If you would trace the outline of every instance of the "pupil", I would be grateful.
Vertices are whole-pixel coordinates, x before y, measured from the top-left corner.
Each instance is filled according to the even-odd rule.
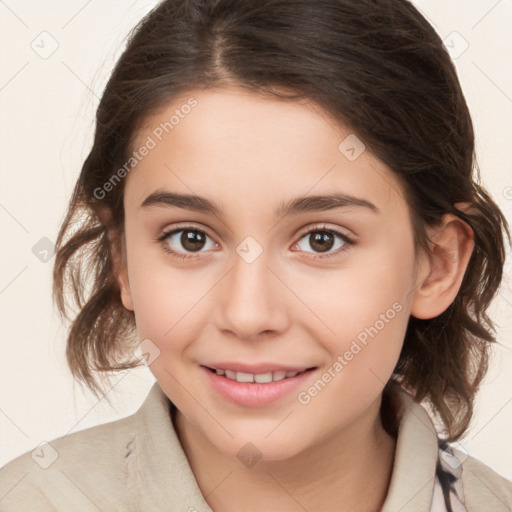
[[[313,239],[311,246],[316,250],[320,252],[324,252],[328,251],[332,248],[333,244],[333,236],[331,233],[325,232],[318,232],[312,235]]]
[[[204,244],[205,240],[201,232],[193,231],[184,231],[181,237],[181,243],[187,250],[194,251],[200,250]]]

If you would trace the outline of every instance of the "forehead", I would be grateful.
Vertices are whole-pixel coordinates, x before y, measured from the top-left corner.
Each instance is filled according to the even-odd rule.
[[[220,204],[234,202],[253,208],[290,197],[340,192],[368,199],[382,209],[404,208],[403,191],[395,173],[368,151],[361,140],[346,127],[335,120],[317,105],[310,101],[291,101],[260,95],[236,88],[226,88],[213,90],[192,90],[173,99],[157,113],[147,117],[137,135],[132,149],[136,151],[146,145],[151,147],[129,175],[125,201],[141,203],[146,196],[158,189],[168,189],[176,192],[208,196]]]

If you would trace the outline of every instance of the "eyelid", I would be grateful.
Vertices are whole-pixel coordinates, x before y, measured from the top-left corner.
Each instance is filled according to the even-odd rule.
[[[301,238],[305,235],[315,231],[326,231],[338,234],[345,238],[352,243],[355,243],[355,239],[341,231],[339,227],[331,227],[325,223],[320,223],[315,225],[309,226],[300,231],[297,236]]]
[[[311,233],[325,231],[341,238],[344,243],[342,247],[334,251],[329,251],[325,253],[318,253],[306,251],[298,251],[309,255],[305,257],[313,261],[318,260],[338,257],[349,250],[356,245],[356,240],[351,236],[349,236],[344,233],[338,228],[329,227],[325,222],[305,228],[297,235],[298,239],[293,245],[297,245],[300,240],[305,236]]]
[[[213,240],[216,238],[210,234],[208,228],[201,224],[197,225],[185,222],[181,224],[179,223],[163,229],[158,236],[157,240],[164,238],[177,231],[186,229],[202,231],[206,234]],[[356,243],[353,237],[342,232],[336,227],[331,227],[325,223],[320,223],[300,230],[293,236],[300,238],[312,231],[319,230],[324,230],[340,234],[352,243]]]
[[[191,252],[192,253],[174,250],[166,241],[170,236],[182,231],[198,231],[203,233],[209,237],[218,247],[219,243],[215,241],[215,238],[210,235],[207,228],[203,226],[199,227],[190,223],[185,223],[181,224],[176,224],[171,227],[164,228],[156,238],[156,242],[162,247],[164,251],[173,257],[186,262],[191,262],[203,257],[203,251],[195,252],[197,253]],[[208,256],[208,251],[206,251],[206,256]]]
[[[201,231],[208,235],[212,240],[215,240],[215,237],[211,235],[208,228],[201,224],[188,223],[184,222],[185,223],[180,223],[174,224],[170,227],[166,227],[159,232],[161,233],[157,236],[157,240],[163,239],[167,237],[171,234],[181,230]]]

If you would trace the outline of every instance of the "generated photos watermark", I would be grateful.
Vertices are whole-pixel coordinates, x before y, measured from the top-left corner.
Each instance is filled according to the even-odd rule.
[[[134,150],[126,162],[113,173],[110,179],[105,182],[102,186],[95,189],[93,194],[96,199],[101,200],[119,184],[153,149],[157,147],[158,143],[162,141],[165,136],[178,126],[181,121],[190,113],[192,109],[198,105],[198,101],[191,96],[181,107],[174,110],[174,114],[170,116],[168,120],[160,123],[152,132],[138,149]]]
[[[373,339],[403,308],[402,304],[396,302],[384,313],[379,315],[379,319],[375,321],[373,325],[364,328],[353,340],[349,348],[342,354],[338,356],[333,364],[306,390],[299,393],[297,397],[298,402],[303,405],[307,405],[316,396],[341,372],[368,343],[369,337]]]

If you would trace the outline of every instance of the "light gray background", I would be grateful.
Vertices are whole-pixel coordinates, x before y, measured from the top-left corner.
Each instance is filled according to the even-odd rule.
[[[113,64],[121,53],[125,36],[140,18],[155,5],[155,1],[98,0],[38,1],[0,0],[0,45],[2,56],[0,72],[0,224],[1,230],[0,273],[0,319],[1,339],[0,378],[0,466],[41,443],[69,433],[126,416],[139,407],[155,379],[146,367],[118,374],[108,395],[116,405],[115,411],[103,400],[98,401],[72,381],[65,359],[65,330],[54,313],[51,301],[51,275],[53,258],[44,263],[45,237],[54,242],[75,181],[92,140],[94,111]],[[512,220],[512,31],[512,2],[508,0],[418,0],[414,2],[453,49],[453,56],[475,124],[478,156],[484,182],[508,217]],[[496,349],[492,367],[478,396],[476,415],[469,434],[458,446],[484,462],[512,480],[512,446],[510,434],[512,423],[512,317],[512,296],[509,284],[511,265],[507,262],[506,281],[491,311],[498,325],[498,339],[502,346]]]

